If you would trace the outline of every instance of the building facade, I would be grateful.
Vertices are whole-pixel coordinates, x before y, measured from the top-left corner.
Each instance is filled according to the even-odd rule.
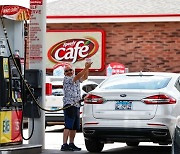
[[[55,4],[60,4],[60,1],[47,4],[48,9],[53,5],[55,7],[53,13],[47,9],[47,30],[101,30],[105,31],[105,61],[104,65],[108,66],[107,65],[112,62],[118,62],[124,65],[130,72],[143,71],[168,72],[180,72],[180,21],[180,14],[178,14],[177,2],[170,5],[176,6],[174,8],[171,6],[165,13],[166,6],[169,5],[168,1],[164,1],[164,5],[162,9],[155,8],[156,4],[152,1],[151,12],[147,12],[146,6],[150,5],[144,1],[143,8],[139,8],[140,12],[136,11],[138,6],[137,3],[133,5],[127,6],[125,0],[119,7],[123,8],[122,4],[128,8],[135,8],[130,10],[128,16],[126,12],[119,12],[118,8],[115,3],[111,5],[106,10],[107,12],[98,12],[93,15],[91,11],[88,11],[88,7],[86,13],[78,9],[71,12],[67,13],[68,8],[74,4],[65,4],[69,6],[64,8],[64,13],[61,14],[62,10],[57,11],[58,5]],[[94,71],[90,72],[90,75],[106,75],[106,69],[100,71]],[[113,13],[109,14],[108,15],[108,10],[112,12],[112,8],[116,6]],[[74,2],[75,7],[79,4],[72,1],[72,3]],[[104,7],[106,7],[106,3],[104,3]],[[52,72],[48,72],[49,74]]]

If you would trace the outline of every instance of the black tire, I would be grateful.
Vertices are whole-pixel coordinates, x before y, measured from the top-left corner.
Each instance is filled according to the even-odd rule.
[[[139,142],[126,142],[127,146],[138,146],[139,144]]]
[[[180,132],[179,134],[180,128],[178,127],[176,127],[174,137],[172,141],[172,154],[180,154],[180,136],[179,138]]]
[[[90,152],[101,152],[104,146],[104,143],[102,143],[98,141],[94,140],[89,140],[85,139],[85,143],[86,149]]]
[[[174,142],[172,146],[172,154],[180,154],[180,148],[176,142]]]
[[[180,154],[180,144],[176,142],[178,141],[177,140],[173,140],[172,147],[172,154]]]

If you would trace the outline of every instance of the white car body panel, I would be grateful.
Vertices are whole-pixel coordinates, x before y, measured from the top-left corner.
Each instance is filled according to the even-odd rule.
[[[152,119],[156,113],[157,105],[147,105],[140,100],[148,96],[147,95],[147,94],[140,91],[138,92],[131,92],[123,90],[122,91],[110,91],[114,94],[112,95],[108,95],[109,91],[108,93],[104,92],[103,95],[99,95],[99,93],[94,92],[94,94],[96,94],[103,97],[103,98],[108,101],[105,101],[102,106],[102,104],[93,106],[93,116],[98,119],[98,118],[103,119],[139,119],[143,120],[148,119]],[[117,100],[120,100],[119,97],[120,94],[124,94],[124,93],[128,94],[126,98],[122,98],[122,101],[125,101],[132,102],[132,109],[130,110],[115,110],[115,106],[117,102]],[[151,92],[152,95],[156,93],[155,92]],[[132,97],[127,97],[130,96]]]

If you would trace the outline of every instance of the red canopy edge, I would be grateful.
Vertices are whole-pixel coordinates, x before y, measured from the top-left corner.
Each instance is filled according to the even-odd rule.
[[[21,21],[25,20],[29,20],[30,19],[31,11],[30,9],[20,6],[16,5],[0,5],[0,16],[13,20]]]

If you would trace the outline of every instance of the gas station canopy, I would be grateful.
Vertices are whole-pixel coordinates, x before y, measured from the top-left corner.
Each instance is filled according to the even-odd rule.
[[[0,9],[0,16],[13,20],[21,21],[24,20],[29,20],[30,18],[30,12],[31,14],[30,5],[30,0],[25,0],[21,1],[17,0],[1,0]]]

